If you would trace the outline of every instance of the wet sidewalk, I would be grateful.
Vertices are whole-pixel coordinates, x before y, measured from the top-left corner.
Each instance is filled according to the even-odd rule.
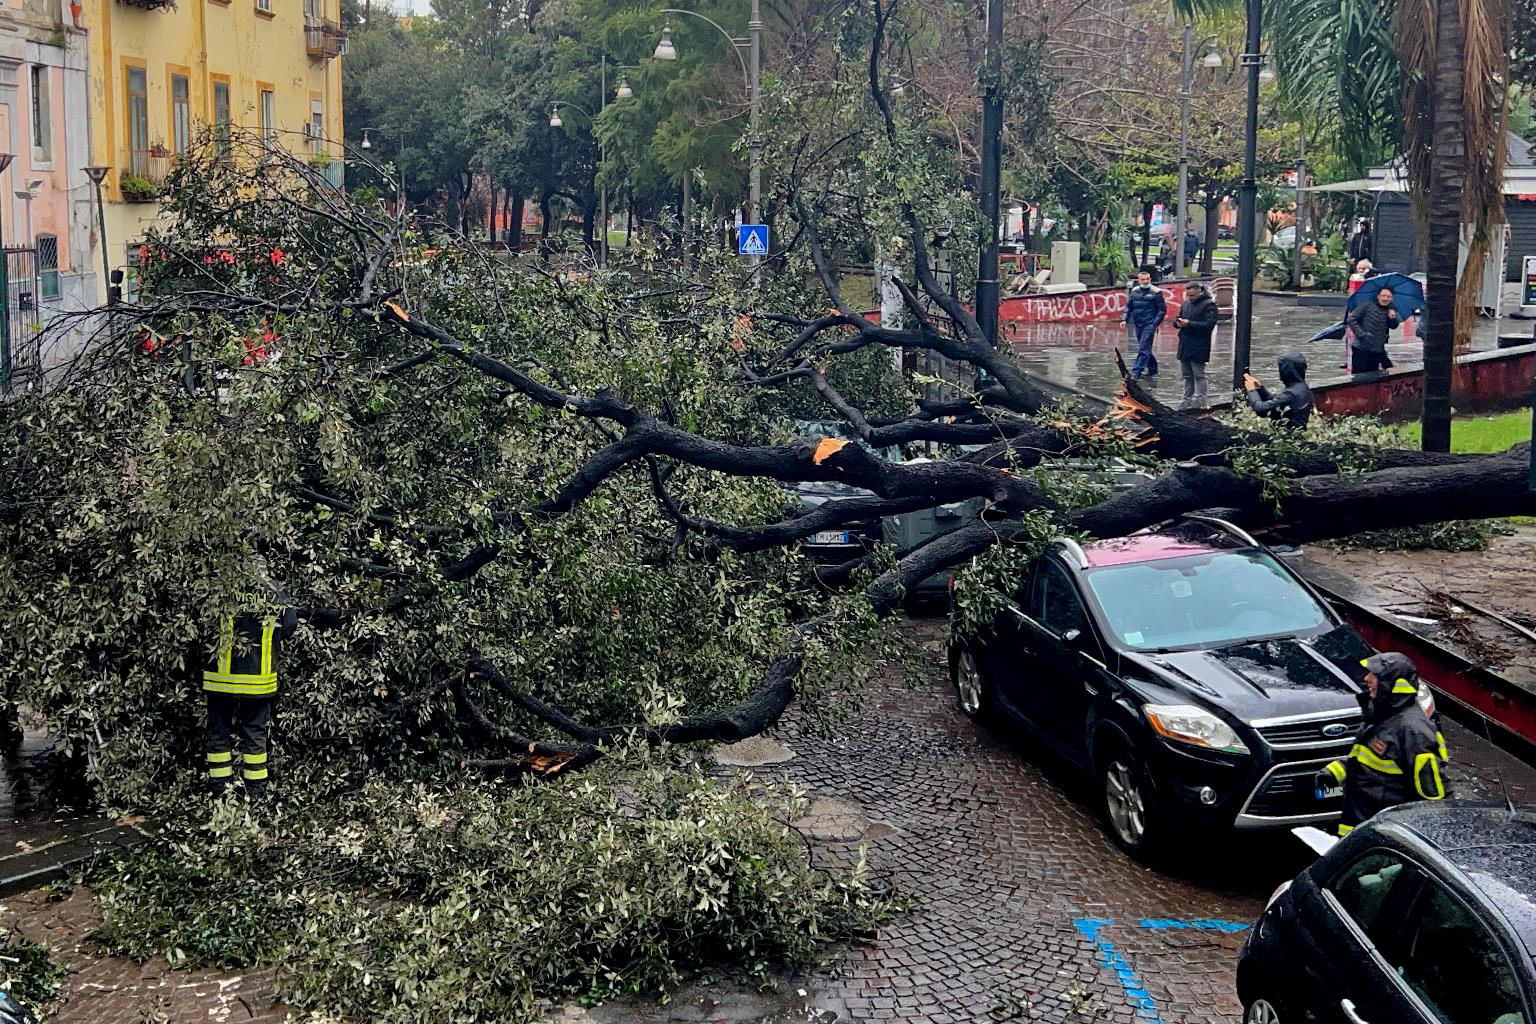
[[[1023,368],[1044,378],[1100,395],[1112,395],[1119,389],[1119,373],[1114,356],[1118,348],[1130,365],[1137,348],[1119,319],[1085,324],[1020,324],[1010,330],[1013,352]],[[1307,342],[1311,336],[1343,318],[1342,302],[1336,307],[1297,306],[1294,298],[1255,296],[1250,366],[1259,378],[1274,382],[1277,359],[1288,351],[1301,350],[1309,361],[1309,381],[1317,382],[1345,376],[1345,341]],[[1175,405],[1183,390],[1177,358],[1177,333],[1169,319],[1160,329],[1153,349],[1159,363],[1159,374],[1147,381],[1158,398]],[[1208,370],[1211,401],[1223,400],[1229,387],[1233,360],[1234,325],[1229,321],[1216,326]],[[1500,333],[1530,335],[1536,322],[1508,318],[1480,320],[1473,337],[1473,350],[1495,349]],[[1394,332],[1387,353],[1397,366],[1409,367],[1422,365],[1423,342],[1400,329]]]

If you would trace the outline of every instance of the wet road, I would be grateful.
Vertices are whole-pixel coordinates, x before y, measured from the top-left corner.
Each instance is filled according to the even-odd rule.
[[[1113,354],[1118,347],[1129,364],[1135,357],[1135,345],[1119,320],[1084,324],[1021,324],[1010,330],[1013,352],[1027,371],[1097,394],[1109,395],[1118,390],[1120,380]],[[1315,382],[1345,376],[1343,341],[1306,342],[1310,336],[1342,318],[1342,308],[1297,307],[1293,299],[1259,296],[1255,298],[1251,364],[1261,379],[1274,380],[1276,360],[1290,350],[1301,349],[1309,360],[1309,379]],[[1161,371],[1152,381],[1154,392],[1165,401],[1177,401],[1183,390],[1176,358],[1177,333],[1169,321],[1160,329],[1154,348]],[[1230,321],[1217,326],[1209,370],[1212,399],[1225,394],[1230,381],[1234,327]],[[1474,348],[1495,348],[1498,332],[1530,334],[1532,322],[1508,319],[1480,321],[1474,337]],[[1422,363],[1422,342],[1398,330],[1389,346],[1389,355],[1397,365],[1410,366]]]

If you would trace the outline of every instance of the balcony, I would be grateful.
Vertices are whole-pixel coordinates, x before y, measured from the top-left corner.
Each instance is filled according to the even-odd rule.
[[[306,50],[310,57],[328,60],[347,53],[347,31],[338,23],[306,14],[305,23]]]
[[[308,163],[308,168],[312,178],[311,185],[316,188],[338,191],[344,190],[345,178],[345,163],[341,158],[330,156],[313,156]]]
[[[124,202],[153,202],[159,198],[170,170],[171,158],[164,146],[158,145],[148,149],[136,149],[128,151],[127,158],[119,171],[118,185]]]

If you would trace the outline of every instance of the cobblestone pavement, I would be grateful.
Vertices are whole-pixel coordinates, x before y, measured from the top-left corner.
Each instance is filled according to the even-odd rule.
[[[47,1018],[49,1024],[272,1024],[285,1020],[285,1010],[276,1004],[272,970],[266,969],[234,974],[204,970],[189,971],[173,970],[159,957],[142,965],[123,957],[103,957],[88,937],[101,925],[101,915],[89,891],[77,888],[68,898],[55,902],[41,889],[8,898],[0,907],[0,930],[50,947],[52,959],[70,969],[61,1007]]]

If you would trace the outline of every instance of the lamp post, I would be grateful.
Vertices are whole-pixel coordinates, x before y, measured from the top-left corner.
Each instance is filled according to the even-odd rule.
[[[9,391],[11,383],[11,349],[10,302],[8,272],[8,260],[5,255],[3,241],[3,224],[0,224],[0,390]],[[0,152],[0,176],[8,168],[14,158],[13,154]]]
[[[1186,20],[1183,27],[1182,73],[1180,99],[1180,152],[1178,176],[1178,188],[1175,236],[1182,268],[1183,235],[1188,223],[1188,189],[1190,105],[1192,97],[1193,44],[1193,21]],[[1213,45],[1201,59],[1202,67],[1212,70],[1222,67],[1223,59]]]
[[[406,202],[406,183],[403,164],[403,144],[404,137],[403,132],[400,137],[400,149],[398,162],[398,189],[402,203]],[[383,135],[383,129],[372,127],[365,127],[361,129],[361,137],[360,148],[366,151],[373,150],[373,144],[370,133],[377,132]]]
[[[110,282],[110,273],[102,187],[104,180],[110,168],[103,166],[89,166],[82,169],[93,183],[97,207],[99,232],[101,245],[103,278],[103,289],[109,303],[111,299]]]
[[[31,273],[32,281],[32,301],[35,309],[39,303],[40,295],[39,283],[40,277],[38,248],[33,223],[32,204],[36,197],[36,193],[43,183],[40,179],[27,182],[27,188],[15,192],[16,197],[24,202],[25,206],[28,244],[32,247]]]
[[[590,113],[578,105],[564,101],[553,101],[550,105],[550,114],[549,127],[554,128],[563,128],[564,123],[560,116],[560,108],[564,107],[581,113],[593,127],[593,135],[598,151],[598,174],[600,174],[604,151],[595,129],[595,120]],[[599,187],[599,203],[600,237],[598,249],[598,262],[600,267],[606,266],[607,242],[607,202],[606,185]],[[606,58],[604,54],[603,87],[604,104],[600,106],[600,111],[606,107]]]
[[[713,27],[729,40],[741,64],[750,104],[749,123],[749,198],[746,210],[747,223],[758,223],[761,192],[761,158],[762,142],[759,135],[761,80],[761,46],[762,24],[759,0],[751,0],[748,24],[748,37],[744,39],[732,35],[718,23],[700,13],[679,9],[664,9],[659,13],[684,15],[700,19]],[[654,53],[655,58],[661,60],[675,60],[677,56],[670,25],[666,25]],[[760,263],[760,256],[748,256],[749,266],[755,271]],[[749,53],[749,58],[743,58],[742,51]]]
[[[1253,279],[1256,257],[1256,174],[1257,124],[1260,72],[1265,59],[1260,50],[1262,0],[1246,0],[1246,45],[1239,64],[1246,70],[1247,102],[1245,125],[1243,177],[1239,192],[1239,220],[1238,229],[1239,257],[1234,334],[1233,388],[1242,391],[1244,376],[1250,368],[1252,328]]]
[[[985,62],[982,72],[983,94],[980,157],[981,212],[987,235],[980,254],[975,294],[977,323],[984,339],[995,349],[998,343],[999,289],[999,249],[1001,170],[1002,97],[1001,64],[1003,0],[988,0],[986,11],[986,34]]]

